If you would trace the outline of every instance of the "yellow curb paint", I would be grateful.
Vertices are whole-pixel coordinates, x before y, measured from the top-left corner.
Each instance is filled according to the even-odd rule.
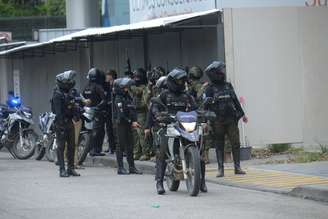
[[[328,178],[319,177],[315,176],[310,176],[290,173],[281,171],[271,170],[262,170],[250,168],[246,169],[247,175],[235,175],[233,168],[229,168],[225,170],[225,177],[219,179],[220,180],[242,184],[247,185],[253,185],[267,187],[275,188],[292,189],[299,186],[306,185],[317,185],[328,184]],[[207,176],[216,176],[217,169],[207,169]]]

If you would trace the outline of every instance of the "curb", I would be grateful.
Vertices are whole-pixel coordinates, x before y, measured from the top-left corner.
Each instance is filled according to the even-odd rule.
[[[292,191],[283,189],[273,189],[256,186],[248,185],[243,185],[236,183],[228,182],[221,180],[220,181],[207,178],[206,181],[210,183],[226,186],[234,187],[238,188],[251,190],[255,191],[266,192],[277,194],[284,195],[306,199],[323,202],[328,202],[328,186],[313,185],[313,186],[307,185],[309,186],[302,186],[294,188]],[[114,155],[109,155],[102,157],[87,157],[84,163],[85,166],[108,166],[113,168],[117,168],[116,159]],[[148,161],[135,161],[135,166],[145,174],[155,175],[155,163]],[[127,161],[124,158],[124,166],[127,167],[128,165]]]
[[[295,197],[299,197],[304,199],[308,199],[317,201],[326,202],[328,203],[328,186],[324,186],[316,185],[317,186],[312,185],[308,185],[306,186],[302,186],[294,188],[289,194],[290,195]]]

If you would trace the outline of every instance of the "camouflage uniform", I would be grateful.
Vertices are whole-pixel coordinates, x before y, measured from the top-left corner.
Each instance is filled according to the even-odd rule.
[[[150,152],[149,143],[148,145],[145,141],[144,130],[146,119],[147,105],[144,100],[144,94],[146,89],[146,85],[138,85],[140,86],[135,86],[131,87],[131,90],[135,101],[137,113],[137,120],[138,122],[142,127],[138,129],[133,129],[134,151],[134,156],[136,160],[140,159],[140,157],[144,156],[144,159],[148,159]]]
[[[189,85],[188,90],[188,91],[195,99],[198,106],[199,107],[202,103],[202,96],[206,88],[206,84],[203,83],[199,80],[192,80]],[[210,163],[209,162],[209,154],[208,156],[209,150],[212,146],[213,145],[212,136],[213,135],[212,130],[211,124],[209,122],[208,127],[208,129],[206,134],[204,137],[204,145],[205,153],[203,153],[203,158],[206,164]]]

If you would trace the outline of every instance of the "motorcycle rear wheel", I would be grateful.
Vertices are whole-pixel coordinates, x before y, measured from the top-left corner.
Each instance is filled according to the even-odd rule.
[[[82,165],[86,158],[91,148],[90,141],[91,137],[89,132],[84,132],[86,133],[82,133],[79,138],[79,141],[77,149],[77,153],[78,165]]]
[[[42,160],[44,156],[46,151],[42,143],[38,143],[35,148],[35,160],[39,160],[38,161]]]
[[[186,184],[188,192],[190,196],[197,196],[200,190],[201,177],[200,158],[199,152],[196,147],[188,147],[190,148],[187,148],[185,159],[186,158],[187,175],[188,177],[186,180]]]

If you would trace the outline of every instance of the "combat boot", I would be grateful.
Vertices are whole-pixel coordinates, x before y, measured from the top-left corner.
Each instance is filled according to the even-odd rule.
[[[235,174],[240,175],[244,175],[247,173],[241,169],[240,162],[240,147],[233,147],[232,153],[233,155],[234,167],[235,171],[234,169]]]
[[[59,174],[60,177],[69,177],[69,175],[65,169],[60,169]]]
[[[134,167],[130,167],[129,170],[129,174],[133,174],[142,175],[143,173],[135,167],[133,166]]]
[[[71,176],[80,176],[79,172],[78,174],[74,169],[68,169],[67,172],[68,175]]]
[[[163,184],[165,171],[166,167],[166,163],[165,161],[157,160],[156,163],[156,184],[157,194],[162,195],[165,193],[164,185]]]
[[[205,180],[206,170],[206,165],[204,161],[201,161],[201,180],[200,191],[205,193],[209,192],[208,191]]]
[[[216,154],[218,166],[218,175],[217,173],[216,177],[224,177],[224,151],[222,150],[216,149]]]
[[[119,175],[128,175],[128,171],[124,168],[123,161],[123,153],[121,151],[117,151],[116,154],[118,168],[117,173]]]

